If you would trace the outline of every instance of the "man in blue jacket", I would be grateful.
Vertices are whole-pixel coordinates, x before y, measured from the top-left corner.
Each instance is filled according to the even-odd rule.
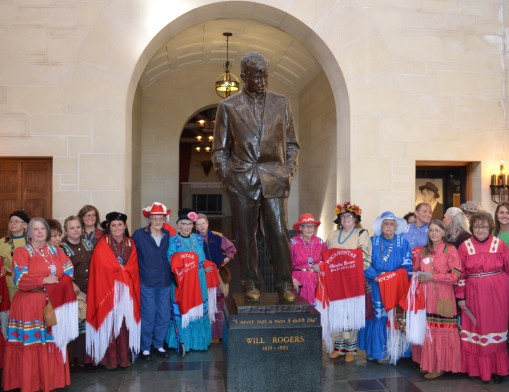
[[[148,226],[136,230],[132,237],[135,242],[138,253],[138,259],[141,288],[141,351],[140,358],[147,361],[151,360],[151,347],[155,354],[164,358],[169,357],[163,346],[170,321],[170,291],[171,277],[170,268],[167,256],[170,234],[163,226],[170,212],[163,204],[156,202],[143,210],[143,214],[148,220]]]

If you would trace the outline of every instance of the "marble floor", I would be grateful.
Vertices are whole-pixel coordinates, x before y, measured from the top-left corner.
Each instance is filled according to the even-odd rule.
[[[221,344],[213,344],[207,352],[189,352],[182,359],[173,351],[168,359],[154,358],[151,362],[137,361],[129,368],[110,371],[103,369],[71,369],[71,385],[62,391],[85,391],[92,392],[115,391],[169,391],[186,392],[211,391],[218,392],[225,391],[225,360]],[[446,374],[440,378],[432,381],[425,380],[419,372],[418,366],[407,359],[400,361],[397,366],[383,365],[366,361],[364,353],[360,352],[356,361],[348,364],[341,359],[330,360],[326,354],[322,359],[321,390],[325,392],[332,391],[387,391],[396,392],[459,391],[463,392],[486,391],[507,391],[509,387],[509,376],[502,384],[496,385],[492,382],[484,383],[478,379],[471,379],[464,375]]]

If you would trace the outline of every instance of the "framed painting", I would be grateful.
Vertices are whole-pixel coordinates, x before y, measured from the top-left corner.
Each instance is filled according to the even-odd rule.
[[[443,199],[443,194],[444,186],[442,178],[416,178],[415,199],[416,206],[417,205],[422,202],[425,202],[431,205],[432,209],[432,219],[442,219],[444,214]]]

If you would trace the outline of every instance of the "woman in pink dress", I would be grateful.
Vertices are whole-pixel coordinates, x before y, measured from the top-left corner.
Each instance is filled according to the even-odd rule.
[[[318,279],[317,274],[320,270],[319,263],[322,259],[321,255],[322,251],[325,247],[324,241],[318,237],[314,235],[316,228],[320,225],[320,221],[315,219],[311,213],[306,213],[301,215],[293,227],[299,234],[291,239],[292,269],[292,277],[295,288],[299,291],[300,295],[308,301],[311,305],[315,306],[315,296]]]
[[[445,228],[441,220],[432,220],[428,229],[428,242],[422,251],[417,254],[415,267],[426,274],[419,275],[419,282],[424,285],[426,296],[426,316],[428,329],[423,346],[413,346],[413,359],[420,364],[421,369],[427,373],[423,376],[427,379],[434,379],[440,377],[444,371],[455,372],[461,372],[461,359],[460,342],[457,321],[457,312],[455,299],[454,286],[461,276],[461,262],[456,248],[452,245],[444,242]]]
[[[467,372],[469,376],[481,377],[482,381],[489,381],[492,377],[494,382],[498,384],[503,381],[503,376],[509,375],[509,358],[507,348],[507,338],[509,319],[509,249],[503,241],[491,235],[495,226],[492,216],[488,212],[480,211],[472,216],[470,226],[473,236],[461,244],[459,251],[462,264],[462,279],[458,284],[456,296],[458,300],[458,306],[461,310],[461,329],[460,334],[462,353],[462,371]]]

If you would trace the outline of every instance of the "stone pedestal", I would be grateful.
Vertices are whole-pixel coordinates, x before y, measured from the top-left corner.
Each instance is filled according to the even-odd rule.
[[[260,301],[246,302],[243,294],[234,294],[226,299],[225,314],[225,334],[223,338],[227,352],[227,392],[272,391],[282,392],[304,391],[309,392],[321,390],[321,360],[322,352],[320,314],[298,295],[294,304],[280,303],[277,293],[262,293]]]

